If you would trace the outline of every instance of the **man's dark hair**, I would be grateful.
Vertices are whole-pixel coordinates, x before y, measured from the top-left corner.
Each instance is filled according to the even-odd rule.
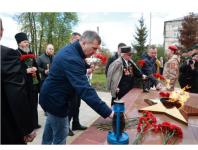
[[[126,44],[124,43],[119,43],[118,46],[118,48],[120,48],[124,46],[126,46]]]
[[[88,41],[89,42],[94,42],[92,41],[97,40],[99,45],[101,44],[101,39],[99,35],[94,31],[87,30],[89,31],[85,31],[82,36],[81,35],[80,41],[84,39]]]
[[[77,36],[75,35],[81,36],[81,34],[77,32],[73,32],[72,35],[73,36]]]

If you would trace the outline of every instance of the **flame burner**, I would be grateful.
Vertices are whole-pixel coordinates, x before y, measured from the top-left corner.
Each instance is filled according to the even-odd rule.
[[[125,112],[124,103],[124,102],[120,100],[115,100],[117,101],[114,101],[113,109],[114,113],[113,119],[112,121],[113,131],[109,131],[108,135],[107,136],[107,140],[109,144],[128,144],[129,142],[129,138],[127,133],[125,131],[124,133],[125,125],[124,110]]]

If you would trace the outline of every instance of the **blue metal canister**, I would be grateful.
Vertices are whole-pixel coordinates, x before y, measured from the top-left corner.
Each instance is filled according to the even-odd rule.
[[[124,102],[120,100],[115,100],[114,103],[113,108],[114,114],[112,122],[113,131],[109,131],[108,135],[107,136],[107,142],[110,144],[128,144],[129,142],[129,138],[127,133],[125,131],[124,133],[125,123],[124,113],[125,109],[124,106]]]

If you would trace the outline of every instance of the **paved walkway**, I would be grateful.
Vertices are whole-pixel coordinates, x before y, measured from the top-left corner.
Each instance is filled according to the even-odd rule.
[[[99,115],[93,110],[83,101],[81,102],[80,113],[80,123],[85,126],[89,126],[88,127],[98,118],[99,118]],[[37,145],[41,144],[42,136],[45,123],[46,116],[45,118],[44,113],[41,107],[39,105],[38,110],[39,120],[39,124],[43,126],[41,128],[37,130],[37,135],[33,142],[28,144],[32,145]],[[97,92],[100,98],[104,101],[110,106],[111,98],[111,96],[109,92]],[[73,136],[68,136],[67,139],[67,144],[69,144],[81,134],[84,132],[82,131],[74,131],[75,135]]]

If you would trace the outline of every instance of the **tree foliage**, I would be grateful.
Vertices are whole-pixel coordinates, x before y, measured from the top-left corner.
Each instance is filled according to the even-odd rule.
[[[182,46],[184,49],[188,49],[192,47],[194,45],[198,43],[198,16],[193,13],[190,13],[188,16],[184,17],[184,19],[182,23],[182,27],[179,32],[180,32],[180,34],[179,41]]]
[[[72,31],[72,27],[78,23],[78,17],[76,13],[72,12],[66,12],[60,13],[56,12],[56,13],[47,12],[43,13],[35,12],[25,12],[27,13],[22,13],[17,16],[16,17],[17,20],[21,27],[21,31],[27,33],[28,36],[31,43],[31,47],[32,51],[36,54],[41,54],[45,49],[46,45],[50,43],[54,45],[55,51],[64,46],[65,44],[69,42],[70,36]]]
[[[136,27],[136,31],[137,30],[135,34],[137,35],[134,36],[135,40],[134,44],[132,44],[132,45],[137,52],[137,56],[139,56],[139,58],[145,49],[147,47],[145,46],[147,37],[148,36],[147,33],[148,32],[146,27],[144,23],[144,19],[143,16],[138,20],[139,22],[139,27]]]
[[[157,58],[160,59],[158,58],[163,57],[164,59],[165,55],[165,50],[163,46],[161,45],[157,45]]]

